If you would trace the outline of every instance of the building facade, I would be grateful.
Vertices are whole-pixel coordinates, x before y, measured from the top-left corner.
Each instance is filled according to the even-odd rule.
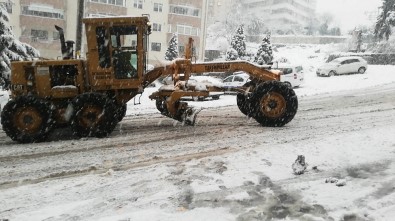
[[[310,22],[314,19],[317,2],[316,0],[243,0],[243,3],[248,11],[256,14],[261,16],[268,28],[274,33],[278,33],[282,32],[285,33],[290,30],[302,31],[307,28]]]
[[[280,33],[285,33],[289,30],[303,31],[306,27],[308,27],[315,17],[316,6],[317,4],[316,0],[208,0],[208,24],[213,24],[217,21],[225,21],[229,13],[231,13],[231,7],[235,4],[240,4],[241,13],[245,15],[247,19],[253,14],[258,18],[262,19],[265,25],[273,34]]]
[[[149,45],[149,64],[157,64],[164,60],[164,56],[167,49],[169,40],[174,33],[178,33],[179,39],[179,50],[183,50],[188,38],[193,36],[197,59],[203,59],[204,42],[206,16],[205,15],[207,5],[206,0],[167,0],[163,1],[159,0],[84,0],[84,12],[83,17],[131,16],[149,15],[152,27]],[[78,0],[13,0],[9,10],[10,18],[10,22],[16,36],[20,41],[28,43],[39,50],[42,57],[53,59],[61,56],[60,50],[59,35],[54,26],[56,25],[64,28],[66,40],[76,40],[78,35],[77,31],[78,17]],[[85,56],[86,42],[85,31],[82,29],[82,47],[81,56]]]

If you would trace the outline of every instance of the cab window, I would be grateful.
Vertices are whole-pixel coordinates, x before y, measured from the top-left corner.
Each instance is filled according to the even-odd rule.
[[[114,26],[110,28],[112,54],[115,76],[118,79],[129,79],[138,77],[138,65],[138,57],[136,44],[137,40],[137,26]]]
[[[101,26],[96,28],[96,34],[97,46],[99,58],[99,66],[102,68],[107,68],[111,67],[110,51],[109,46],[109,36],[107,32],[107,28],[103,26]]]

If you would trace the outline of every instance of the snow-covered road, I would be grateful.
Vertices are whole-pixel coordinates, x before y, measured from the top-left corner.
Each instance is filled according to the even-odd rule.
[[[306,85],[295,90],[299,96],[299,109],[294,121],[281,128],[266,128],[242,115],[239,111],[232,96],[223,96],[219,101],[222,105],[213,105],[208,101],[194,104],[208,107],[199,114],[197,126],[192,127],[183,126],[153,111],[149,113],[150,105],[130,106],[134,113],[126,117],[109,138],[101,139],[75,139],[68,130],[57,130],[49,142],[25,145],[14,143],[0,130],[0,219],[19,220],[223,220],[333,220],[391,220],[395,215],[395,137],[395,86],[392,66],[377,66],[365,75],[354,75],[329,78],[317,78],[313,75],[307,75]],[[305,155],[308,165],[308,172],[298,177],[292,173],[291,165],[300,154]],[[345,179],[346,185],[342,187],[324,182],[329,177]]]

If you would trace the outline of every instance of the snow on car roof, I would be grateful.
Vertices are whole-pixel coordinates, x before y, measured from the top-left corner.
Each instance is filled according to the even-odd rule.
[[[344,57],[339,57],[333,60],[335,60],[342,61],[350,59],[362,59],[362,57],[356,56],[346,56]]]
[[[299,64],[283,63],[275,63],[275,65],[274,63],[272,67],[273,69],[280,68],[291,68],[299,66],[303,66]]]

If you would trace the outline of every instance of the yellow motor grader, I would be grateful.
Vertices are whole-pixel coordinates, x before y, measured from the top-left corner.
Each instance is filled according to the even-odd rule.
[[[151,28],[148,16],[136,17],[87,18],[82,20],[85,25],[87,41],[87,48],[86,59],[81,59],[74,55],[73,47],[74,41],[65,41],[62,27],[56,27],[60,35],[62,59],[54,60],[40,60],[17,62],[12,62],[11,85],[11,99],[4,107],[1,114],[1,123],[4,131],[12,140],[24,143],[44,141],[53,129],[60,126],[70,126],[75,135],[81,137],[93,136],[98,137],[105,137],[113,131],[116,125],[125,115],[127,102],[139,94],[155,80],[164,76],[172,76],[174,83],[171,87],[166,87],[152,94],[150,98],[156,100],[156,107],[164,115],[193,126],[198,111],[182,101],[182,97],[193,97],[208,96],[209,92],[226,90],[215,86],[199,89],[188,83],[189,77],[193,74],[208,72],[243,71],[249,74],[251,80],[243,86],[234,90],[238,92],[237,97],[237,104],[242,113],[253,118],[263,126],[283,126],[292,120],[297,112],[298,100],[293,90],[279,81],[280,73],[272,70],[267,66],[258,66],[245,61],[218,62],[202,63],[192,62],[192,48],[193,40],[189,39],[184,58],[179,58],[160,67],[147,71],[147,63],[149,36],[151,32]]]

